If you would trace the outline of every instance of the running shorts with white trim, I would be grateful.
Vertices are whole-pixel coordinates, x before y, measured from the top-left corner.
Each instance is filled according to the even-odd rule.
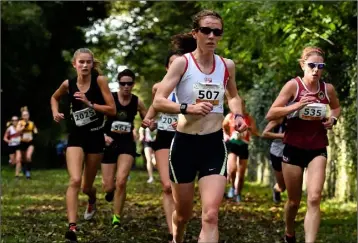
[[[227,151],[225,143],[223,139],[223,130],[218,131],[210,134],[200,135],[194,135],[183,133],[176,131],[174,138],[171,145],[169,157],[169,169],[171,181],[175,183],[189,183],[194,181],[198,173],[198,180],[205,176],[212,175],[221,175],[226,177]]]

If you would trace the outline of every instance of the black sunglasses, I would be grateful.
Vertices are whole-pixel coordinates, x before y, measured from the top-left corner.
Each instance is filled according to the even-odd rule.
[[[133,82],[120,82],[118,83],[122,86],[131,86],[135,83]]]
[[[223,30],[221,29],[215,28],[213,29],[209,27],[199,27],[198,30],[202,33],[206,35],[209,35],[211,32],[215,35],[213,36],[222,36],[223,32]]]
[[[319,69],[323,69],[325,67],[325,63],[307,63],[308,66],[312,69],[316,68],[317,67]]]

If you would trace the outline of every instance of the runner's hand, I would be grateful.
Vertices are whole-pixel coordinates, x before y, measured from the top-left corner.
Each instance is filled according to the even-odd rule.
[[[147,118],[144,118],[142,121],[141,127],[142,126],[144,128],[150,127],[150,126],[152,122],[152,120]]]
[[[332,117],[328,117],[330,118],[325,118],[327,119],[323,120],[322,124],[324,125],[325,129],[329,129],[328,130],[332,129],[332,128],[334,124],[334,119]]]
[[[241,133],[247,130],[248,128],[248,126],[244,120],[241,116],[237,116],[235,120],[235,130]]]
[[[316,98],[312,96],[305,96],[301,98],[299,102],[297,102],[298,110],[302,109],[304,107],[309,104],[315,103],[316,102]]]
[[[198,115],[206,116],[208,114],[212,111],[213,107],[213,105],[211,103],[207,102],[203,102],[193,105],[189,105],[187,110],[189,114]]]
[[[63,113],[55,112],[54,114],[53,112],[53,117],[54,121],[59,122],[64,119],[64,114]]]
[[[80,100],[81,101],[88,106],[89,106],[90,103],[85,94],[81,92],[76,92],[75,91],[74,96],[76,99],[76,100]]]
[[[178,123],[179,122],[175,122],[171,123],[171,126],[174,127],[172,128],[176,130]]]
[[[110,137],[106,135],[104,135],[105,137],[105,142],[106,146],[109,146],[113,141],[114,140]]]

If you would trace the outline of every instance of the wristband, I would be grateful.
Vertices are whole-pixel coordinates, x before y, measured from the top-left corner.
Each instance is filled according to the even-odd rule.
[[[238,116],[239,117],[244,118],[244,116],[240,114],[235,114],[234,117],[235,120]]]
[[[94,104],[92,104],[89,100],[89,102],[88,106],[93,109],[94,109]]]

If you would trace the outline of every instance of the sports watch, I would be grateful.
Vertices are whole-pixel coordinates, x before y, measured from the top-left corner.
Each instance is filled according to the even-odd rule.
[[[337,123],[338,118],[333,116],[330,117],[333,119],[333,125],[336,125]]]
[[[188,105],[186,103],[182,103],[181,105],[180,103],[180,113],[185,114],[187,114],[187,109]]]

